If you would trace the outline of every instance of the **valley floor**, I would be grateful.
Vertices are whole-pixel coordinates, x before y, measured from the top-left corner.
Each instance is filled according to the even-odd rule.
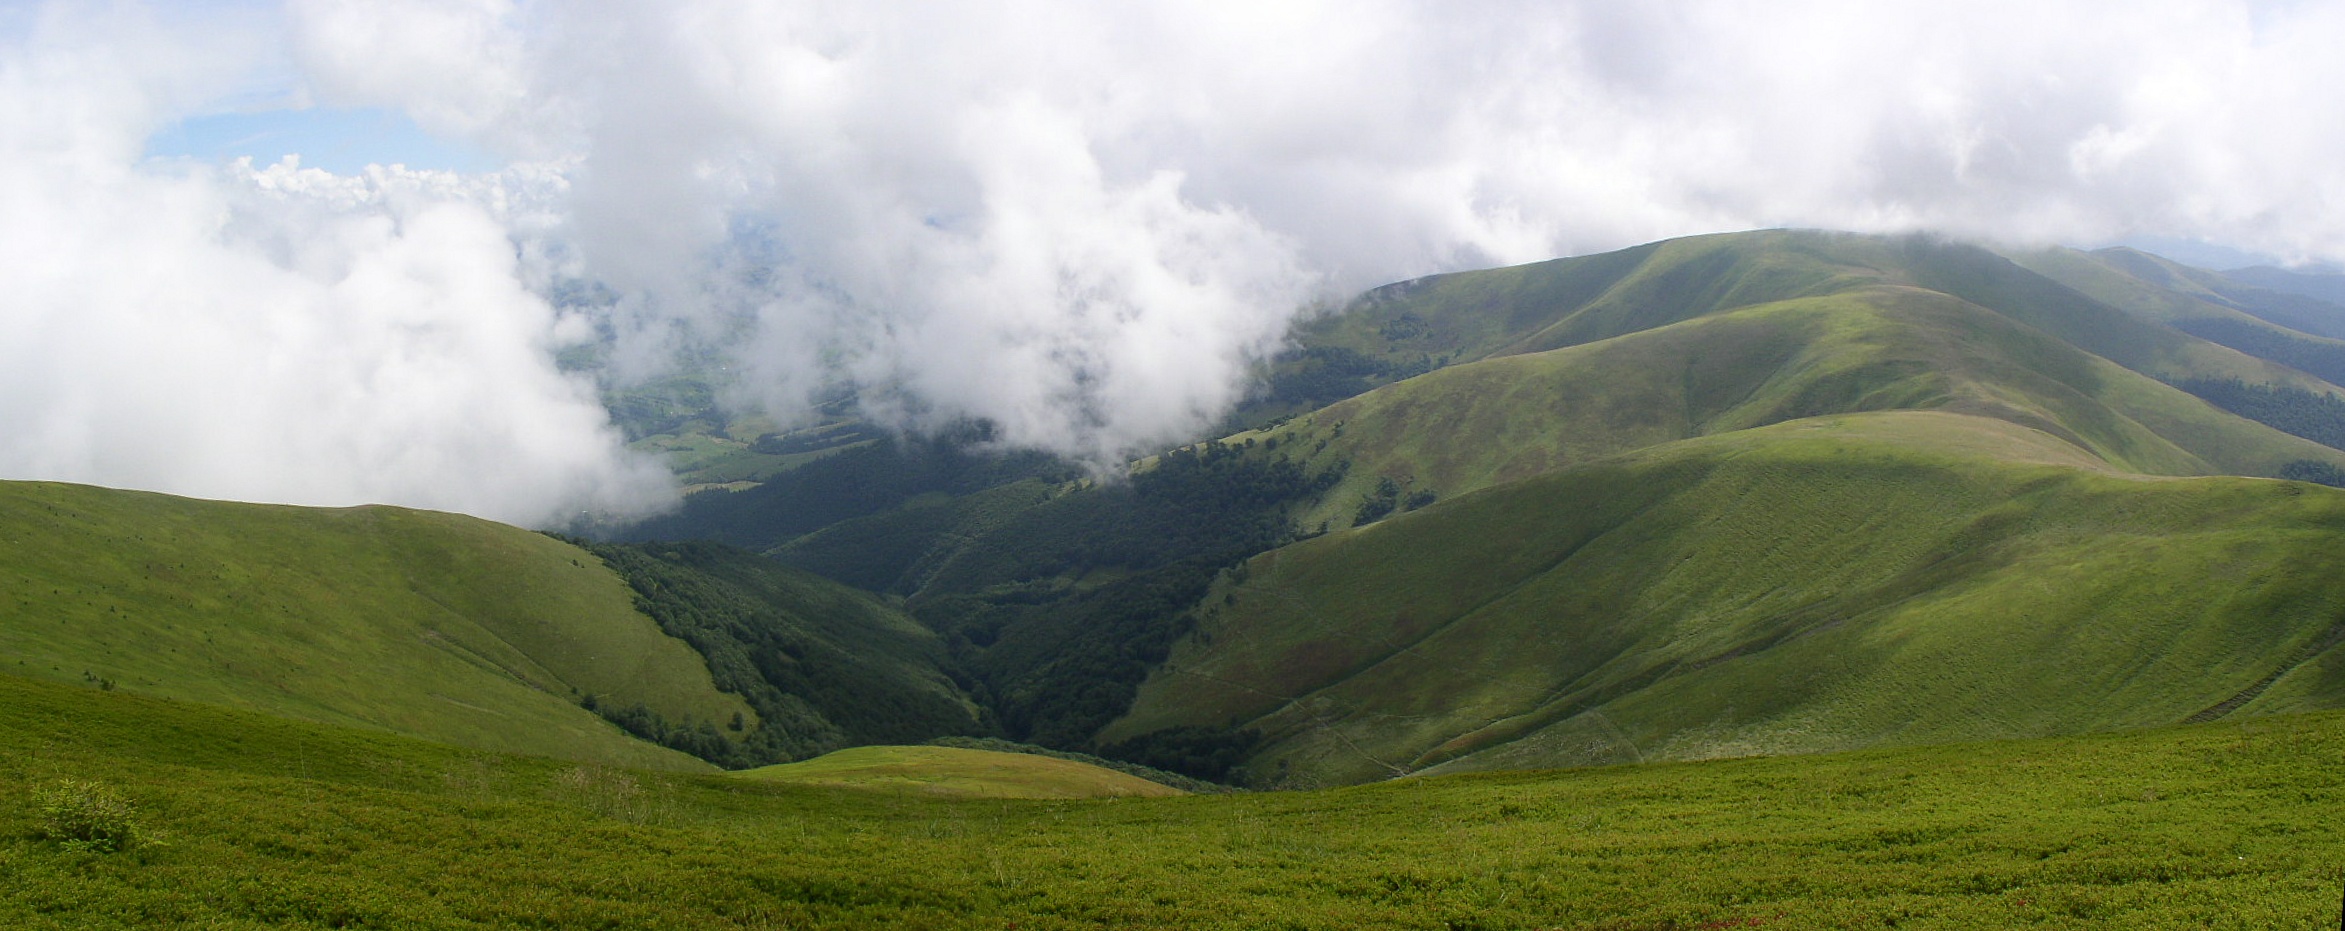
[[[1523,928],[2307,928],[2335,926],[2345,845],[2337,818],[2345,789],[2345,714],[2320,713],[2104,736],[1570,771],[1431,778],[1327,791],[1091,801],[961,800],[772,784],[738,777],[644,773],[464,750],[372,733],[0,675],[0,925],[15,928]],[[80,852],[49,838],[35,798],[71,781],[130,799],[150,840],[117,853]]]

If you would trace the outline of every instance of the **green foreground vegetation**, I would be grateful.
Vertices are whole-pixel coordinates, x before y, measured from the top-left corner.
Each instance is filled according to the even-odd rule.
[[[951,800],[904,792],[814,788],[729,776],[645,772],[464,750],[394,736],[0,675],[0,925],[16,928],[1271,928],[1695,929],[1700,928],[2311,928],[2335,926],[2345,834],[2334,815],[2345,795],[2345,714],[2317,713],[2114,735],[1555,772],[1438,777],[1312,792],[1079,801]],[[112,854],[56,837],[45,811],[63,793],[127,803],[134,833]]]

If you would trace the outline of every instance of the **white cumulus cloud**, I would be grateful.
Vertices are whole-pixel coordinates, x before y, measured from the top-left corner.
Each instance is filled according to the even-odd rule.
[[[58,16],[0,57],[0,255],[0,451],[0,476],[91,482],[217,497],[334,505],[380,501],[457,510],[528,524],[558,523],[577,510],[637,511],[664,501],[670,483],[653,464],[624,455],[590,387],[559,373],[551,360],[561,322],[546,301],[522,287],[508,225],[471,199],[431,193],[431,178],[381,170],[362,180],[278,167],[157,165],[138,160],[143,136],[171,112],[170,89],[198,79],[233,85],[238,69],[171,53],[178,40],[147,18],[119,14],[100,21]]]

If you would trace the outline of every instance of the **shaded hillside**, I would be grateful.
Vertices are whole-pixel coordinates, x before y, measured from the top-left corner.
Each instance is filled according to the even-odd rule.
[[[645,708],[679,724],[715,724],[753,713],[739,698],[717,690],[701,657],[634,610],[628,587],[590,554],[540,534],[457,515],[382,507],[323,509],[235,504],[49,483],[0,482],[0,593],[0,656],[10,672],[343,724],[358,724],[467,746],[647,766],[702,768],[696,760],[637,741],[581,705],[587,697]]]
[[[683,728],[654,714],[622,709],[616,717],[641,735],[735,768],[802,759],[852,745],[914,742],[942,736],[989,733],[992,727],[947,673],[947,656],[937,635],[877,599],[836,583],[718,543],[583,544],[623,577],[636,593],[638,606],[670,635],[690,644],[706,658],[716,686],[747,701],[757,714],[757,726],[744,728],[738,720],[721,729]]]
[[[1089,735],[1128,708],[1134,689],[1191,623],[1190,610],[1222,568],[1296,538],[1292,508],[1325,492],[1341,472],[1309,470],[1290,460],[1249,456],[1243,448],[1211,443],[1167,454],[1125,482],[1089,486],[1035,505],[982,532],[939,542],[938,568],[908,604],[915,616],[951,639],[1011,738],[1064,749],[1088,748]],[[1208,780],[1218,773],[1190,772]]]
[[[870,589],[907,597],[906,608],[946,643],[950,666],[990,716],[977,728],[1062,749],[1088,749],[1088,735],[1127,708],[1133,690],[1185,625],[1184,614],[1220,569],[1299,535],[1290,514],[1296,502],[1319,496],[1340,474],[1211,444],[1170,453],[1121,481],[1074,481],[1065,464],[1033,454],[995,454],[982,450],[979,435],[874,444],[811,462],[751,490],[691,495],[682,514],[628,529],[622,538],[709,537],[738,544],[765,545],[777,561]],[[802,715],[784,714],[808,740],[787,740],[792,758],[850,737]],[[900,741],[971,731],[966,724],[943,730],[923,724],[926,731],[888,737]],[[710,552],[644,543],[639,552],[665,554]]]
[[[2198,276],[2215,278],[2216,283],[2210,286],[2257,317],[2298,331],[2345,340],[2345,274],[2306,272],[2262,266],[2215,272],[2200,271]]]
[[[1814,419],[1674,443],[1444,502],[1364,529],[1332,534],[1257,557],[1223,581],[1186,638],[1103,739],[1235,721],[1262,734],[1248,770],[1263,784],[1359,781],[1403,773],[1819,751],[1891,743],[2030,736],[2339,705],[2345,695],[2345,581],[2327,569],[2345,538],[2345,494],[2314,486],[2246,479],[2149,479],[2113,474],[2073,445],[2002,421],[1942,413],[1888,413]]]

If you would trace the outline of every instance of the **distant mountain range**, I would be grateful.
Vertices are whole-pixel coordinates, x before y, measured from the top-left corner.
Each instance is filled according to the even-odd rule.
[[[614,397],[613,409],[645,447],[672,450],[701,490],[675,515],[572,542],[462,518],[382,508],[330,511],[217,504],[59,485],[0,484],[1,579],[17,603],[0,621],[17,672],[368,726],[479,747],[670,767],[763,766],[853,745],[964,735],[1004,738],[1255,786],[1312,786],[1424,773],[1775,753],[2069,733],[2345,705],[2345,490],[2345,360],[2345,291],[2333,279],[2265,269],[2210,273],[2128,250],[2002,251],[1928,237],[1770,231],[1686,238],[1600,255],[1388,284],[1303,327],[1223,435],[1143,459],[1110,481],[1041,455],[990,453],[983,424],[944,437],[902,438],[847,416],[795,432],[725,416],[688,380]]]

